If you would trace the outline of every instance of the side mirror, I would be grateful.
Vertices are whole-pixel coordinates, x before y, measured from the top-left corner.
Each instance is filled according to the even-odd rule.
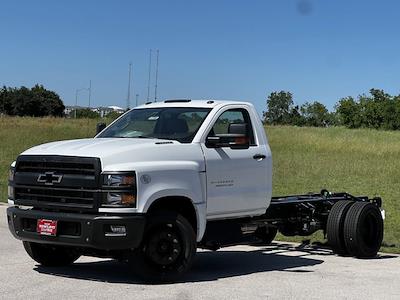
[[[250,146],[249,137],[246,135],[242,135],[238,134],[232,138],[234,138],[234,140],[233,141],[229,143],[231,149],[248,149]]]
[[[106,128],[106,123],[97,123],[96,128],[96,135],[98,134]]]
[[[250,145],[249,141],[249,137],[247,133],[247,123],[230,123],[228,129],[228,134],[217,134],[213,136],[208,136],[206,140],[206,147],[211,148],[229,147],[232,149],[248,149]]]
[[[222,147],[221,140],[222,139],[218,136],[208,136],[206,139],[206,147],[211,148],[218,148]]]
[[[245,123],[230,123],[228,129],[228,133],[231,134],[239,134],[244,135],[246,136],[248,132],[247,128],[247,124]]]
[[[248,149],[250,145],[249,143],[249,139],[246,135],[240,134],[219,134],[215,136],[211,136],[207,137],[206,142],[206,147],[211,148],[215,148],[228,147],[232,149]]]

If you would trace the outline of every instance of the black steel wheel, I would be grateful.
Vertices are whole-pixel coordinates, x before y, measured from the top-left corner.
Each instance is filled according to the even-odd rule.
[[[76,261],[81,255],[75,248],[54,245],[42,244],[31,242],[24,241],[23,244],[26,251],[31,258],[43,266],[47,266],[51,267],[56,266],[64,266],[69,265]]]
[[[346,215],[350,208],[354,203],[354,201],[342,200],[335,203],[332,208],[328,216],[326,232],[327,232],[327,237],[328,243],[334,252],[335,253],[340,255],[344,255],[348,254],[345,243],[344,238],[344,226]]]
[[[147,223],[143,241],[140,247],[137,249],[129,260],[133,270],[137,275],[146,281],[151,282],[170,282],[175,281],[187,271],[191,266],[197,249],[196,236],[190,223],[182,216],[178,214],[169,212],[161,213],[161,212],[156,215],[150,216]]]
[[[383,219],[379,208],[374,204],[367,202],[356,202],[349,210],[346,217],[344,225],[344,239],[348,252],[353,256],[361,258],[370,258],[376,256],[381,246],[383,237]]]

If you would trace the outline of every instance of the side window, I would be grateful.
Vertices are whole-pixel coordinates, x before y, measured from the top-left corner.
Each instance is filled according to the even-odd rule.
[[[190,111],[182,113],[177,117],[185,120],[188,126],[188,132],[192,134],[196,132],[199,128],[201,126],[202,122],[208,114],[208,111],[195,111],[193,112]]]
[[[251,122],[250,117],[248,113],[245,109],[232,109],[224,112],[218,118],[209,134],[211,136],[222,134],[229,134],[230,124],[247,123],[247,127],[248,135],[250,139],[250,145],[253,146],[255,145],[254,135]]]

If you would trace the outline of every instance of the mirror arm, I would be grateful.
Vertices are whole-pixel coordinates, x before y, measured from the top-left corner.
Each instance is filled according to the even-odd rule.
[[[97,123],[96,128],[96,135],[103,131],[106,127],[106,123],[102,123],[104,122],[100,123]]]
[[[206,146],[214,148],[218,148],[221,147],[220,142],[220,137],[216,136],[210,136],[206,138]]]

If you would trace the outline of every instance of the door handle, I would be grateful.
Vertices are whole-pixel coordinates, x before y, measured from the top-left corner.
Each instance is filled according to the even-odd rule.
[[[266,158],[266,155],[262,154],[255,154],[253,157],[253,159],[258,160],[262,160]]]

